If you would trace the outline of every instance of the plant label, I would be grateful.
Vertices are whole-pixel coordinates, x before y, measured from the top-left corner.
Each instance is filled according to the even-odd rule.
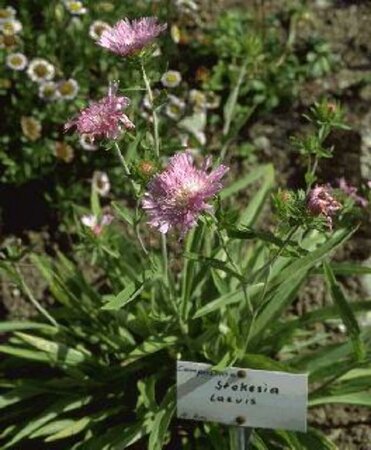
[[[227,424],[255,428],[284,429],[306,432],[307,414],[308,380],[307,374],[294,374],[282,372],[246,369],[232,367],[222,371],[213,371],[212,366],[207,364],[183,361],[177,361],[177,418],[204,421],[212,421]]]

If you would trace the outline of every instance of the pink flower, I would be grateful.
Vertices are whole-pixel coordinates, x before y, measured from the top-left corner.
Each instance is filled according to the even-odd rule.
[[[310,191],[308,195],[307,206],[311,214],[316,216],[321,215],[325,216],[329,228],[332,229],[332,218],[336,213],[340,208],[341,210],[342,205],[332,197],[329,186],[318,186],[318,185]]]
[[[149,224],[163,233],[167,233],[170,229],[175,228],[181,231],[182,236],[197,223],[198,216],[205,211],[212,211],[212,206],[205,202],[221,190],[222,186],[220,181],[229,169],[227,166],[221,165],[214,170],[209,171],[211,159],[207,158],[200,169],[195,167],[193,159],[190,153],[186,152],[182,152],[177,154],[171,158],[167,167],[162,173],[158,175],[149,183],[148,191],[145,195],[143,202],[143,209],[145,209],[150,217]]]
[[[65,131],[75,126],[79,134],[89,138],[92,143],[97,138],[104,137],[110,139],[115,139],[123,129],[132,129],[136,127],[122,111],[131,103],[128,98],[121,96],[117,96],[118,82],[114,82],[109,84],[108,95],[96,102],[92,102],[88,107],[82,110],[78,116],[65,124]]]
[[[368,203],[368,201],[364,198],[358,195],[357,190],[357,188],[353,186],[348,184],[344,177],[342,177],[339,181],[339,188],[347,195],[354,200],[355,203],[360,205],[362,207],[367,207]]]
[[[81,217],[81,220],[82,224],[89,228],[95,236],[99,236],[103,231],[106,226],[110,225],[113,220],[113,216],[110,214],[105,214],[100,218],[99,218],[95,215],[91,214],[89,215],[85,215]]]
[[[97,42],[101,46],[108,49],[110,51],[121,56],[127,56],[138,52],[148,45],[161,33],[166,29],[167,25],[158,23],[157,18],[153,17],[145,17],[138,20],[134,20],[130,22],[127,18],[121,20],[116,24],[103,32]]]

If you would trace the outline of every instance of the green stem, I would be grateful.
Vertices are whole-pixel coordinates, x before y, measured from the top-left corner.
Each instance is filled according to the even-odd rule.
[[[158,119],[157,114],[154,107],[154,100],[153,93],[151,88],[150,81],[147,75],[143,62],[142,58],[141,61],[141,66],[142,74],[145,85],[149,100],[151,108],[153,123],[154,138],[155,148],[155,153],[158,158],[160,155],[160,143],[159,134]]]
[[[168,261],[167,242],[166,236],[165,234],[161,234],[161,246],[163,262],[163,270],[165,282],[167,287],[169,287],[169,272]]]
[[[138,187],[135,183],[131,176],[131,173],[124,156],[122,153],[120,148],[117,142],[115,142],[114,146],[115,148],[120,161],[124,169],[124,171],[126,175],[129,179],[133,189],[136,196],[138,195]],[[141,235],[139,227],[138,212],[138,208],[137,206],[135,213],[135,221],[134,229],[138,240],[142,249],[146,256],[148,255],[148,251],[145,245]]]
[[[40,313],[55,327],[59,327],[59,324],[57,322],[46,310],[37,300],[34,296],[31,290],[24,279],[23,275],[19,268],[17,266],[13,266],[14,270],[19,283],[20,284],[22,289],[29,299]]]
[[[132,183],[133,183],[132,179],[131,178],[131,173],[129,168],[123,155],[119,146],[117,142],[115,141],[114,145],[118,156],[121,163],[124,169],[125,174],[126,174]]]

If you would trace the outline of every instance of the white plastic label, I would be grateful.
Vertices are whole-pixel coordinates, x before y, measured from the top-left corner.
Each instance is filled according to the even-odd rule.
[[[283,429],[299,431],[306,431],[307,416],[308,379],[306,374],[294,374],[282,372],[246,369],[232,367],[221,372],[212,371],[209,364],[182,361],[177,361],[177,418],[204,421],[212,421],[226,424],[256,428]]]

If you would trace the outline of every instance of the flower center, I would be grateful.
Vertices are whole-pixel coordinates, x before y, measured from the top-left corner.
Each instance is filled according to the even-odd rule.
[[[19,55],[15,55],[10,58],[10,62],[12,65],[18,67],[16,66],[21,66],[23,61],[23,60]]]
[[[48,71],[47,70],[46,66],[44,64],[40,63],[40,64],[35,65],[34,70],[35,74],[39,77],[45,77]]]
[[[71,82],[65,81],[59,87],[59,91],[61,94],[62,95],[69,95],[73,93],[74,93],[74,87]]]
[[[82,10],[82,4],[78,1],[72,1],[68,3],[68,8],[69,8],[71,12],[78,12]]]
[[[52,97],[55,93],[55,89],[54,87],[50,85],[47,85],[43,87],[42,92],[43,96],[47,98]]]
[[[94,31],[99,38],[102,34],[107,28],[107,26],[101,25],[95,25],[94,30]]]
[[[0,19],[7,19],[11,17],[11,11],[4,9],[0,9]]]
[[[16,42],[16,37],[13,35],[4,35],[2,37],[4,44],[6,47],[10,47],[15,45],[17,41]]]
[[[175,74],[173,73],[169,73],[171,74],[167,74],[166,79],[167,82],[170,83],[176,83],[178,80],[178,76]]]
[[[175,198],[176,205],[180,207],[187,207],[190,199],[202,189],[202,183],[198,181],[194,180],[192,180],[187,183],[180,188],[176,193]]]

